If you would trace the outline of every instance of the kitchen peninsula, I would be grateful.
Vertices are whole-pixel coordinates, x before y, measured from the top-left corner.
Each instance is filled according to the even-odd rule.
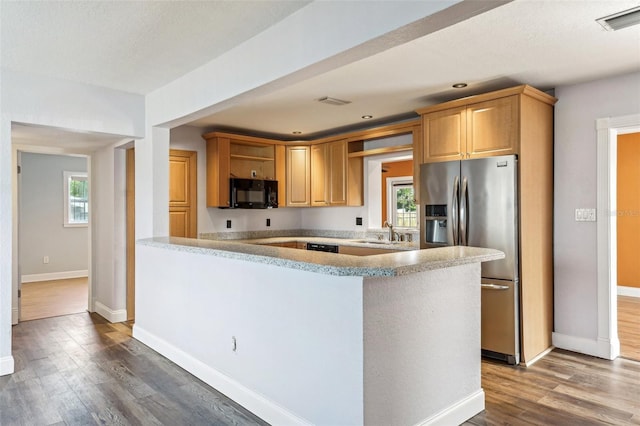
[[[141,240],[136,243],[136,320],[133,336],[272,424],[371,425],[458,424],[484,409],[484,394],[480,385],[480,262],[502,259],[503,254],[496,250],[467,247],[401,251],[371,256],[354,256],[233,242],[163,237]]]

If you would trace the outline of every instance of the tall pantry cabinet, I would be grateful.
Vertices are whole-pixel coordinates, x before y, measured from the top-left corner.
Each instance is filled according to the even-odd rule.
[[[423,130],[422,162],[426,163],[513,154],[518,155],[519,229],[520,253],[520,291],[521,355],[523,364],[531,364],[552,346],[553,314],[553,109],[556,99],[552,96],[526,85],[465,98],[427,107],[416,111],[421,115]]]

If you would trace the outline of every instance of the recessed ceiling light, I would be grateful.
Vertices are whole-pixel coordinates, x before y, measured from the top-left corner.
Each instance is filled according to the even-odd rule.
[[[467,87],[467,84],[465,83],[457,83],[452,85],[453,88],[457,88],[458,89]]]
[[[303,133],[300,131],[293,131],[292,134],[297,135],[299,135]]]
[[[371,119],[374,117],[371,115],[363,115],[361,118],[366,120]]]
[[[630,9],[600,18],[596,20],[605,30],[609,31],[613,31],[635,25],[640,24],[640,6]]]

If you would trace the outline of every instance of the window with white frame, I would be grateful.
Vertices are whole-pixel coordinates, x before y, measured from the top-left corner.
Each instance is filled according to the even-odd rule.
[[[403,228],[418,228],[418,223],[417,210],[415,202],[413,183],[413,177],[409,176],[403,177],[395,177],[387,178],[387,216],[394,227]]]
[[[83,226],[88,226],[88,186],[87,173],[83,172],[73,172],[65,171],[63,174],[64,180],[63,184],[64,192],[64,227]]]

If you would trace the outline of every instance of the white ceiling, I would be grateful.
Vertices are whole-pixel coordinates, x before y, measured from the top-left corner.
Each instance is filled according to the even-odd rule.
[[[462,96],[523,83],[546,90],[559,86],[640,70],[640,26],[607,33],[595,19],[637,6],[639,1],[611,0],[569,1],[551,0],[516,0],[424,37],[266,95],[247,100],[190,124],[205,128],[232,128],[293,138],[291,131],[300,130],[305,138],[327,133],[336,129],[363,125],[361,115],[370,114],[382,121],[410,115],[416,108]],[[306,2],[265,1],[143,2],[2,2],[2,67],[18,71],[41,74],[144,94],[207,62],[305,6]],[[349,105],[338,107],[320,104],[314,101],[324,95],[353,101]],[[453,90],[450,85],[457,82],[469,82],[467,89]]]
[[[27,151],[31,150],[38,151],[37,147],[55,147],[58,153],[72,152],[79,153],[89,153],[97,150],[105,146],[128,142],[128,139],[121,136],[101,133],[90,133],[44,126],[27,125],[19,123],[12,123],[11,129],[12,139],[12,143],[20,145],[24,147],[30,147],[23,150]],[[50,150],[46,152],[54,153]]]
[[[2,52],[2,67],[16,71],[39,74],[111,88],[133,93],[144,94],[164,85],[211,60],[264,30],[307,4],[307,1],[110,1],[3,1],[1,10]]]

